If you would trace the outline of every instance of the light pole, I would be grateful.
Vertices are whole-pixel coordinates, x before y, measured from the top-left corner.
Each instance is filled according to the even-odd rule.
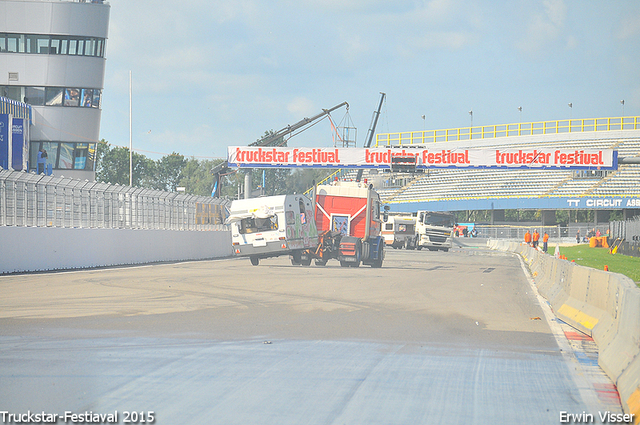
[[[473,111],[471,110],[469,111],[470,119],[470,126],[473,127]]]
[[[520,118],[519,119],[520,122],[522,122],[522,112],[523,108],[524,107],[520,106],[518,108],[520,114],[519,115]]]
[[[624,117],[625,116],[624,111],[625,100],[623,99],[624,100],[620,100],[620,102],[622,106],[622,117]]]
[[[130,69],[129,76],[129,143],[129,170],[130,174],[129,185],[133,187],[133,174],[132,139],[132,72]]]
[[[572,118],[572,105],[573,107],[572,103],[568,103],[568,105],[570,108],[570,121]]]
[[[421,116],[423,120],[423,131],[426,131],[426,117],[424,114]]]

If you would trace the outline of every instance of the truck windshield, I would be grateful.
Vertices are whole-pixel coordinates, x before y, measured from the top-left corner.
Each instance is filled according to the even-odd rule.
[[[454,226],[454,222],[453,217],[447,215],[427,214],[424,220],[424,224],[435,226],[452,228]]]
[[[246,218],[241,220],[239,228],[239,232],[242,234],[255,233],[275,230],[279,229],[278,228],[277,216],[270,216],[266,218]]]

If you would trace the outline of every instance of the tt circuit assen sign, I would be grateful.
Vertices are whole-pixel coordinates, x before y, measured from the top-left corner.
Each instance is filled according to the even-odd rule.
[[[581,150],[567,149],[449,149],[415,148],[304,148],[282,147],[241,147],[233,146],[228,148],[228,162],[230,166],[245,168],[267,168],[271,167],[288,168],[306,167],[311,168],[392,168],[393,158],[411,158],[418,169],[445,168],[524,168],[563,169],[591,169],[608,170],[617,169],[617,151],[609,149],[587,149]]]

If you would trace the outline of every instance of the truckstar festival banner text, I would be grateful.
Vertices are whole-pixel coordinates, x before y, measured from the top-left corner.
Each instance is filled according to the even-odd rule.
[[[553,169],[587,169],[610,170],[617,169],[617,151],[609,149],[483,149],[383,148],[305,148],[283,147],[246,147],[230,146],[228,150],[228,162],[230,166],[245,168],[295,168],[299,167],[318,168],[392,168],[392,158],[415,159],[416,169],[443,168],[510,168]]]

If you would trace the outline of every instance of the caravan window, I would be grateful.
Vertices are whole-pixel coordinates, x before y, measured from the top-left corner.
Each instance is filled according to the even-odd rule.
[[[415,233],[414,226],[413,224],[399,224],[397,229],[397,233],[406,233],[411,234]]]
[[[299,201],[299,206],[300,214],[301,224],[306,224],[307,222],[306,210],[304,202],[301,198]]]
[[[277,216],[272,216],[265,218],[246,218],[241,220],[239,224],[239,232],[242,234],[256,233],[268,231],[277,230],[278,228],[278,223]]]

